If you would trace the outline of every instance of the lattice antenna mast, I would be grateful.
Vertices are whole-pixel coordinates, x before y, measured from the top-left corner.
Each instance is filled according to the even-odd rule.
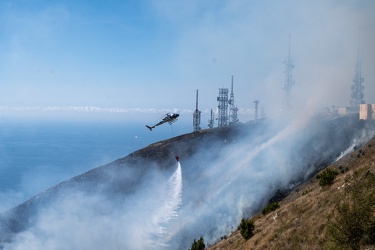
[[[258,120],[259,118],[258,113],[259,101],[260,103],[259,99],[257,99],[254,101],[255,107],[255,120]]]
[[[292,87],[295,83],[292,74],[292,72],[295,66],[294,65],[293,59],[291,58],[290,51],[290,33],[289,35],[289,39],[288,54],[288,58],[285,60],[283,62],[285,66],[285,70],[284,71],[285,77],[283,89],[285,94],[285,101],[284,99],[285,104],[285,108],[287,111],[291,110],[291,93]]]
[[[231,92],[229,102],[230,107],[229,112],[230,112],[229,117],[230,119],[229,124],[231,125],[237,123],[238,123],[239,119],[238,118],[238,109],[236,105],[235,106],[234,98],[233,85],[233,81],[234,77],[232,75],[231,88]]]
[[[218,127],[228,126],[228,89],[226,88],[220,88],[219,91],[219,97],[217,97],[217,101],[219,102],[218,107]]]
[[[352,107],[359,107],[360,105],[365,103],[364,99],[364,86],[362,85],[364,81],[364,77],[362,77],[361,67],[362,61],[360,50],[360,46],[358,46],[358,54],[354,72],[355,73],[352,86],[351,87],[352,92],[351,95],[351,100],[350,102]]]
[[[201,111],[198,110],[198,90],[196,90],[196,108],[193,115],[193,126],[194,132],[195,132],[201,129],[200,127],[201,117]]]
[[[210,120],[209,118],[208,122],[208,126],[209,128],[213,128],[214,126],[215,114],[214,114],[212,109],[211,110]]]

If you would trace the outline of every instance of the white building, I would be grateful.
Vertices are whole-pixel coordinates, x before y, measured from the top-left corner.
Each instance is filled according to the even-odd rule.
[[[337,114],[340,115],[345,115],[354,113],[358,113],[359,112],[358,107],[338,107],[337,110]]]
[[[360,120],[375,120],[375,104],[360,104]]]

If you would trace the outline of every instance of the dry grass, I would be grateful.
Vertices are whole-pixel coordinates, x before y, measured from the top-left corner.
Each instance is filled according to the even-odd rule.
[[[336,206],[345,195],[345,189],[361,178],[369,171],[375,175],[375,137],[371,141],[359,149],[341,159],[333,165],[328,167],[336,169],[339,173],[332,186],[323,188],[319,186],[319,182],[315,177],[294,191],[280,203],[280,208],[273,212],[264,216],[260,215],[254,216],[255,225],[254,236],[246,242],[237,230],[225,240],[207,249],[213,250],[232,249],[320,249],[326,249],[328,241],[326,234],[326,228],[329,221],[335,216]],[[372,193],[375,187],[367,187]]]

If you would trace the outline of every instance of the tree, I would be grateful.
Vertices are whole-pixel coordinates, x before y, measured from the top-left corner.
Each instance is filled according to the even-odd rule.
[[[335,171],[330,169],[326,169],[326,170],[316,177],[319,179],[319,185],[323,187],[325,186],[329,186],[333,184],[334,178],[335,180],[336,175],[338,175],[338,172]]]
[[[195,238],[194,241],[192,244],[191,250],[204,250],[205,248],[204,238],[201,236],[199,240],[197,242]]]
[[[271,203],[266,207],[262,210],[262,214],[265,215],[273,211],[274,211],[280,207],[278,203],[276,202],[272,202],[274,203]]]
[[[255,227],[253,221],[249,219],[242,219],[240,225],[238,227],[243,238],[246,240],[252,237],[253,235],[253,231]]]

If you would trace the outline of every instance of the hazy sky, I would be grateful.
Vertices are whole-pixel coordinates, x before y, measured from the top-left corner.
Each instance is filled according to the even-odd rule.
[[[253,109],[253,102],[257,97],[266,113],[271,114],[280,109],[282,102],[282,88],[284,79],[282,62],[288,55],[288,38],[291,33],[291,55],[295,62],[293,96],[292,104],[301,107],[338,105],[345,106],[350,105],[350,87],[352,83],[359,44],[361,49],[366,103],[375,103],[375,0],[318,0],[314,1],[286,0],[255,1],[245,0],[206,0],[135,0],[113,1],[96,0],[68,1],[46,0],[2,0],[0,6],[0,107],[64,107],[68,106],[131,109],[162,109],[195,110],[195,90],[199,89],[201,110],[215,109],[217,105],[218,88],[230,88],[231,76],[234,75],[234,91],[236,103],[240,109]]]

